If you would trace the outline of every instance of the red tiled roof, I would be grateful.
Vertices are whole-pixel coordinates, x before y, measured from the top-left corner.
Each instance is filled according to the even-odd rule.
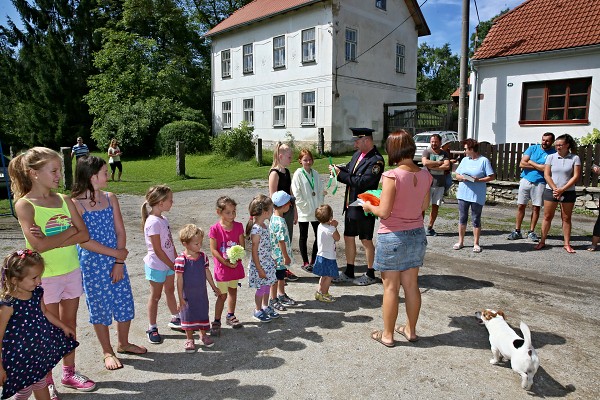
[[[600,44],[600,0],[528,0],[497,19],[480,47],[476,52],[473,59],[484,59],[541,52],[562,49]]]
[[[231,30],[236,27],[253,23],[312,4],[321,2],[325,0],[255,0],[239,9],[204,35],[208,37]],[[416,0],[405,0],[409,11],[414,14],[413,17],[415,24],[419,32],[419,36],[425,36],[430,34],[430,32],[423,15]]]

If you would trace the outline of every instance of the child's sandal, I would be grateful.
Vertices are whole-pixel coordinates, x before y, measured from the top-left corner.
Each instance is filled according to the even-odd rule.
[[[211,324],[210,335],[215,337],[220,336],[221,330],[221,323],[219,322],[212,322]]]
[[[232,328],[236,329],[242,327],[242,323],[234,316],[236,315],[234,315],[226,317],[226,324],[232,326]]]

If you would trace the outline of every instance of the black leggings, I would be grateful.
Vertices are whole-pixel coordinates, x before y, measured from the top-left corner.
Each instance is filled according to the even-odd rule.
[[[301,255],[303,262],[307,263],[309,262],[307,250],[308,232],[309,227],[309,222],[298,222],[300,232],[299,241],[299,247]],[[310,223],[312,225],[315,237],[312,250],[312,255],[310,261],[313,262],[315,261],[317,253],[317,241],[316,236],[319,223],[318,221],[314,221]]]
[[[599,215],[594,226],[593,231],[593,236],[595,236],[600,237],[600,215]]]

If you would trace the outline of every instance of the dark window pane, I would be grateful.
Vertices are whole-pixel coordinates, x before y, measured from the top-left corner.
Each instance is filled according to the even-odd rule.
[[[554,108],[565,107],[565,97],[561,96],[556,96],[558,97],[549,97],[548,102],[548,108]]]
[[[566,94],[567,84],[566,82],[558,82],[556,83],[552,83],[548,84],[548,87],[549,95],[555,95]]]
[[[568,114],[568,119],[585,119],[585,109],[583,108],[578,108],[576,109],[569,109]]]
[[[571,95],[569,98],[569,107],[585,107],[587,104],[587,95]]]
[[[581,93],[585,93],[587,94],[590,82],[589,78],[583,80],[578,80],[572,81],[572,82],[570,86],[570,93],[573,94]]]
[[[563,110],[548,110],[547,115],[547,120],[563,120],[564,112]]]

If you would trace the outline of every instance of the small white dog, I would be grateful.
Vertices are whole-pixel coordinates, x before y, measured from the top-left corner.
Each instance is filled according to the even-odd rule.
[[[509,326],[505,320],[505,314],[501,311],[486,309],[482,312],[476,312],[476,316],[486,327],[489,333],[489,339],[493,356],[489,363],[493,364],[497,364],[501,362],[503,358],[511,361],[511,368],[521,376],[521,385],[523,389],[529,390],[533,383],[533,378],[539,367],[539,359],[537,354],[531,343],[531,333],[527,325],[521,321],[520,328],[525,338],[519,337],[513,329]]]

